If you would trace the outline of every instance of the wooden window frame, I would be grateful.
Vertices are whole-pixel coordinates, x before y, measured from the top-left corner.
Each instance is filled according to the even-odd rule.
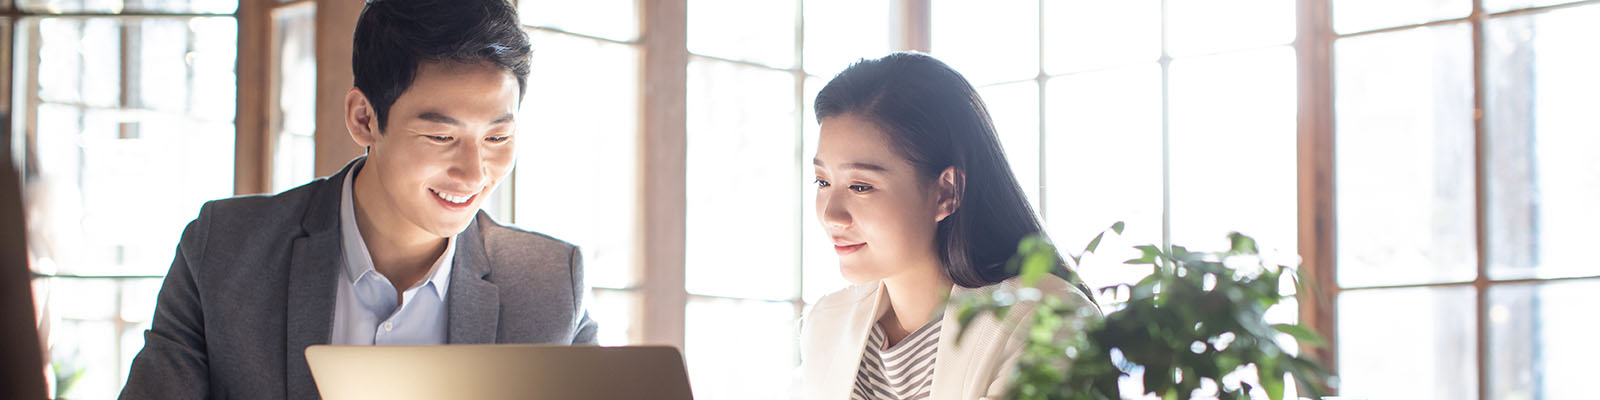
[[[1333,31],[1332,0],[1295,0],[1296,39],[1290,44],[1296,53],[1296,91],[1297,245],[1312,291],[1298,294],[1300,323],[1328,339],[1325,347],[1301,346],[1337,373],[1338,364],[1338,318],[1335,298],[1343,291],[1407,287],[1473,286],[1476,292],[1477,395],[1489,396],[1487,296],[1490,287],[1509,284],[1600,279],[1600,275],[1549,279],[1490,280],[1487,276],[1484,169],[1486,127],[1481,114],[1486,104],[1484,24],[1491,19],[1600,3],[1590,0],[1487,14],[1481,0],[1474,0],[1471,14],[1465,17],[1349,33]],[[1364,288],[1340,288],[1336,281],[1335,132],[1333,43],[1338,39],[1469,21],[1473,31],[1474,104],[1478,111],[1474,126],[1478,273],[1473,281]],[[638,229],[634,237],[636,259],[633,272],[641,284],[623,291],[636,294],[631,342],[683,347],[685,340],[685,306],[692,297],[685,289],[687,115],[687,65],[692,58],[712,59],[795,73],[798,103],[804,98],[803,43],[803,1],[798,4],[795,68],[775,68],[747,62],[691,54],[687,50],[687,0],[638,0],[639,36],[640,61],[637,192]],[[342,100],[351,83],[348,63],[318,62],[317,176],[330,174],[360,151],[349,141],[342,119]],[[247,154],[244,143],[261,143],[257,149],[271,149],[264,129],[245,129],[264,115],[244,108],[260,101],[247,88],[246,76],[264,76],[265,72],[245,68],[248,60],[269,59],[240,52],[239,193],[264,192],[270,152]],[[318,4],[318,60],[343,60],[349,56],[349,35],[360,8],[357,2],[326,0],[295,0]],[[931,50],[931,0],[890,0],[894,50]],[[271,25],[266,8],[246,0],[239,9],[241,49],[262,48],[270,36],[263,27]],[[1044,151],[1047,111],[1043,80],[1051,78],[1042,69],[1039,75],[1040,179],[1045,180],[1048,158]],[[1160,59],[1165,82],[1170,57]],[[1050,193],[1041,190],[1041,207]],[[1041,28],[1040,53],[1046,51]],[[791,298],[798,310],[805,302]]]

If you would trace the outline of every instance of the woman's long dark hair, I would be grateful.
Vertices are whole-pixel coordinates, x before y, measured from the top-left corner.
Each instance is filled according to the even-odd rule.
[[[919,177],[931,183],[949,166],[965,174],[964,187],[958,190],[956,211],[938,224],[936,238],[940,259],[954,283],[969,288],[988,286],[1016,276],[1019,271],[1007,270],[1006,261],[1017,252],[1019,241],[1028,235],[1042,232],[1042,225],[1005,159],[991,116],[973,86],[960,74],[937,59],[918,53],[900,52],[880,58],[857,62],[835,76],[818,94],[814,103],[818,122],[834,116],[853,115],[872,122],[889,136],[890,145],[915,168]]]

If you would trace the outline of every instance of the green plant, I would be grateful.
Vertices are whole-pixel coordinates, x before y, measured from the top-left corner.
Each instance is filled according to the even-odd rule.
[[[1274,340],[1280,331],[1308,344],[1320,346],[1323,341],[1310,331],[1293,324],[1268,324],[1263,317],[1267,309],[1287,297],[1279,292],[1282,278],[1294,279],[1293,268],[1263,262],[1253,238],[1237,233],[1230,234],[1231,250],[1214,253],[1191,252],[1178,245],[1165,250],[1153,245],[1136,246],[1143,256],[1125,263],[1151,268],[1151,274],[1136,284],[1105,287],[1101,293],[1126,300],[1101,305],[1111,311],[1099,319],[1092,307],[1079,307],[1042,294],[1033,287],[1046,273],[1064,274],[1069,282],[1080,282],[1073,273],[1084,256],[1095,251],[1105,234],[1099,234],[1078,254],[1060,253],[1042,236],[1025,237],[1008,267],[1019,268],[1023,287],[1013,293],[999,291],[992,295],[956,299],[962,329],[957,340],[975,317],[991,313],[1001,320],[1018,300],[1037,300],[1039,305],[1032,310],[1025,347],[1006,395],[1014,399],[1121,399],[1118,379],[1142,369],[1144,392],[1172,400],[1197,395],[1244,399],[1258,389],[1274,400],[1283,398],[1285,373],[1295,377],[1299,391],[1315,398],[1328,381],[1328,373],[1315,361],[1288,353]],[[1259,388],[1244,382],[1224,385],[1229,374],[1252,374],[1258,378]],[[1218,390],[1214,393],[1196,393],[1207,380]],[[1107,230],[1119,235],[1124,227],[1120,221]]]

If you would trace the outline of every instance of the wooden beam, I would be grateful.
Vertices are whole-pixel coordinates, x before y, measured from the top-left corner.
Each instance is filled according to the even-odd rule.
[[[687,127],[686,119],[687,71],[687,0],[644,0],[640,2],[642,56],[639,141],[643,153],[637,176],[640,196],[639,223],[641,235],[636,240],[638,258],[636,276],[642,277],[637,320],[644,343],[683,347],[685,340],[685,310],[688,297],[685,289],[686,185]]]
[[[235,176],[234,189],[235,195],[242,195],[269,192],[271,183],[272,136],[268,129],[268,109],[270,105],[266,94],[269,87],[270,69],[267,62],[270,58],[271,25],[269,0],[247,0],[240,2],[237,15],[239,48],[236,61],[237,85],[236,98]]]
[[[354,157],[364,153],[363,149],[352,140],[344,121],[344,98],[353,85],[351,61],[354,28],[365,2],[348,0],[316,0],[316,6],[316,100],[316,125],[314,137],[315,155],[314,176],[326,176],[335,173]]]
[[[897,51],[916,51],[927,53],[931,51],[931,0],[893,0],[891,11],[894,22],[892,42],[893,49]]]
[[[1298,241],[1302,259],[1302,275],[1311,291],[1299,293],[1300,324],[1325,338],[1328,345],[1318,348],[1302,344],[1302,354],[1309,354],[1322,362],[1333,373],[1337,373],[1337,337],[1335,264],[1336,260],[1334,186],[1334,97],[1331,11],[1330,0],[1298,0],[1298,37],[1295,44],[1298,61],[1298,151]]]

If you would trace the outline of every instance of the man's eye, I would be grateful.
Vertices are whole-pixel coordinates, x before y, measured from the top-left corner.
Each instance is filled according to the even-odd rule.
[[[821,179],[815,179],[814,182],[819,188],[823,187],[827,187],[831,185],[829,182]]]
[[[425,136],[430,140],[441,143],[450,142],[453,138],[449,136],[431,135]]]
[[[848,187],[851,190],[859,193],[868,191],[872,189],[872,186],[866,185],[852,185]]]
[[[503,142],[509,139],[509,136],[496,136],[494,137],[489,137],[485,139],[489,141],[496,143]]]

